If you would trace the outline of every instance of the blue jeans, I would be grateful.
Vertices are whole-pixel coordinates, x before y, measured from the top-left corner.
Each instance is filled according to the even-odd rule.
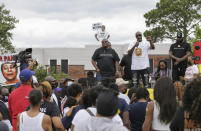
[[[103,78],[114,78],[116,76],[109,74],[102,74],[98,73],[97,72],[96,77],[97,82],[101,82]]]
[[[101,82],[102,78],[102,76],[99,72],[98,74],[97,72],[96,77],[97,82]]]

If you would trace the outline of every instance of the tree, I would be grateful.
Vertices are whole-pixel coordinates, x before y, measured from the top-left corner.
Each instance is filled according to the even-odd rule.
[[[35,76],[36,76],[39,83],[44,81],[46,76],[47,76],[48,73],[46,68],[43,66],[39,66],[38,68],[34,70],[35,72]]]
[[[199,25],[197,24],[196,28],[195,39],[196,40],[201,39],[201,29]]]
[[[195,37],[194,38],[190,40],[192,53],[194,52],[194,50],[193,45],[196,41],[201,40],[201,29],[199,25],[197,23],[195,30]]]
[[[69,75],[64,73],[60,71],[55,71],[55,67],[51,67],[50,70],[50,75],[54,77],[57,81],[61,81],[61,80],[66,78],[70,78],[70,76]],[[56,68],[56,70],[57,70],[57,69]]]
[[[55,74],[55,68],[53,67],[51,67],[50,72],[49,74],[47,70],[44,66],[38,66],[40,67],[36,67],[38,68],[34,70],[35,72],[35,76],[36,76],[39,83],[44,81],[46,76],[50,75],[56,79],[57,81],[61,81],[61,80],[66,78],[70,78],[70,76],[69,75],[62,72],[56,72]]]
[[[5,53],[9,51],[11,52],[15,52],[15,49],[11,42],[12,38],[12,33],[11,31],[15,28],[15,24],[18,23],[18,20],[14,17],[10,15],[10,11],[6,9],[4,5],[0,5],[0,49],[1,53]]]
[[[154,41],[155,42],[162,41],[165,39],[169,39],[174,40],[176,37],[176,33],[179,32],[183,32],[185,40],[189,39],[191,34],[194,33],[195,26],[201,22],[201,0],[159,0],[161,1],[156,4],[156,9],[154,9],[144,14],[146,26],[150,28],[150,29],[145,31],[144,34],[145,36],[150,35]]]

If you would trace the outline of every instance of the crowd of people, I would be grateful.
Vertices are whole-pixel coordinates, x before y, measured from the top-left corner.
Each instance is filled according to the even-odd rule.
[[[177,38],[177,42],[170,47],[170,56],[173,60],[173,70],[167,68],[167,61],[163,60],[159,61],[157,69],[151,74],[149,70],[149,64],[148,49],[156,49],[150,37],[146,37],[144,41],[141,32],[136,32],[136,42],[131,44],[128,48],[128,53],[120,60],[118,54],[112,47],[107,34],[107,39],[101,39],[102,46],[96,50],[92,56],[92,63],[96,71],[96,78],[93,71],[89,71],[86,78],[80,78],[76,80],[67,78],[59,84],[56,83],[58,82],[53,76],[47,76],[43,82],[35,84],[32,82],[35,77],[31,66],[21,71],[19,76],[20,82],[15,89],[9,90],[5,87],[0,87],[0,131],[43,131],[41,130],[50,131],[114,131],[152,131],[196,131],[201,130],[201,78],[197,67],[191,54],[191,50],[189,45],[183,41],[182,33],[178,33]],[[149,79],[150,75],[155,79],[154,90],[154,99],[150,99],[149,89],[150,85]],[[101,29],[104,31],[105,27]],[[96,35],[98,41],[98,35]]]

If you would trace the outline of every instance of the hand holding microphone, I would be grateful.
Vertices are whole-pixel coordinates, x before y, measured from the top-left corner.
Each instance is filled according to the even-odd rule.
[[[136,42],[135,45],[135,47],[138,47],[139,46],[139,42]]]

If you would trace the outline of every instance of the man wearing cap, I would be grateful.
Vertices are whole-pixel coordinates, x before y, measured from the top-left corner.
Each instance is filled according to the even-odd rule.
[[[16,129],[17,119],[17,115],[22,112],[26,110],[26,109],[30,104],[28,98],[29,93],[32,89],[31,82],[32,84],[32,76],[34,73],[34,72],[27,69],[25,69],[21,71],[19,77],[20,77],[21,85],[20,87],[16,89],[10,94],[8,99],[9,111],[10,115],[12,119],[13,131],[17,130]]]
[[[180,32],[178,33],[177,34],[177,38],[176,43],[172,44],[169,51],[169,55],[172,60],[172,74],[173,82],[178,81],[179,81],[181,77],[184,77],[187,66],[187,61],[188,55],[189,57],[191,53],[191,49],[190,44],[189,44],[185,42],[184,42],[183,38],[183,34]]]
[[[130,83],[129,82],[124,80],[121,78],[117,78],[115,83],[118,85],[119,94],[118,97],[124,99],[127,103],[128,105],[130,102],[130,101],[129,97],[125,94],[124,94],[126,91],[126,84]]]

